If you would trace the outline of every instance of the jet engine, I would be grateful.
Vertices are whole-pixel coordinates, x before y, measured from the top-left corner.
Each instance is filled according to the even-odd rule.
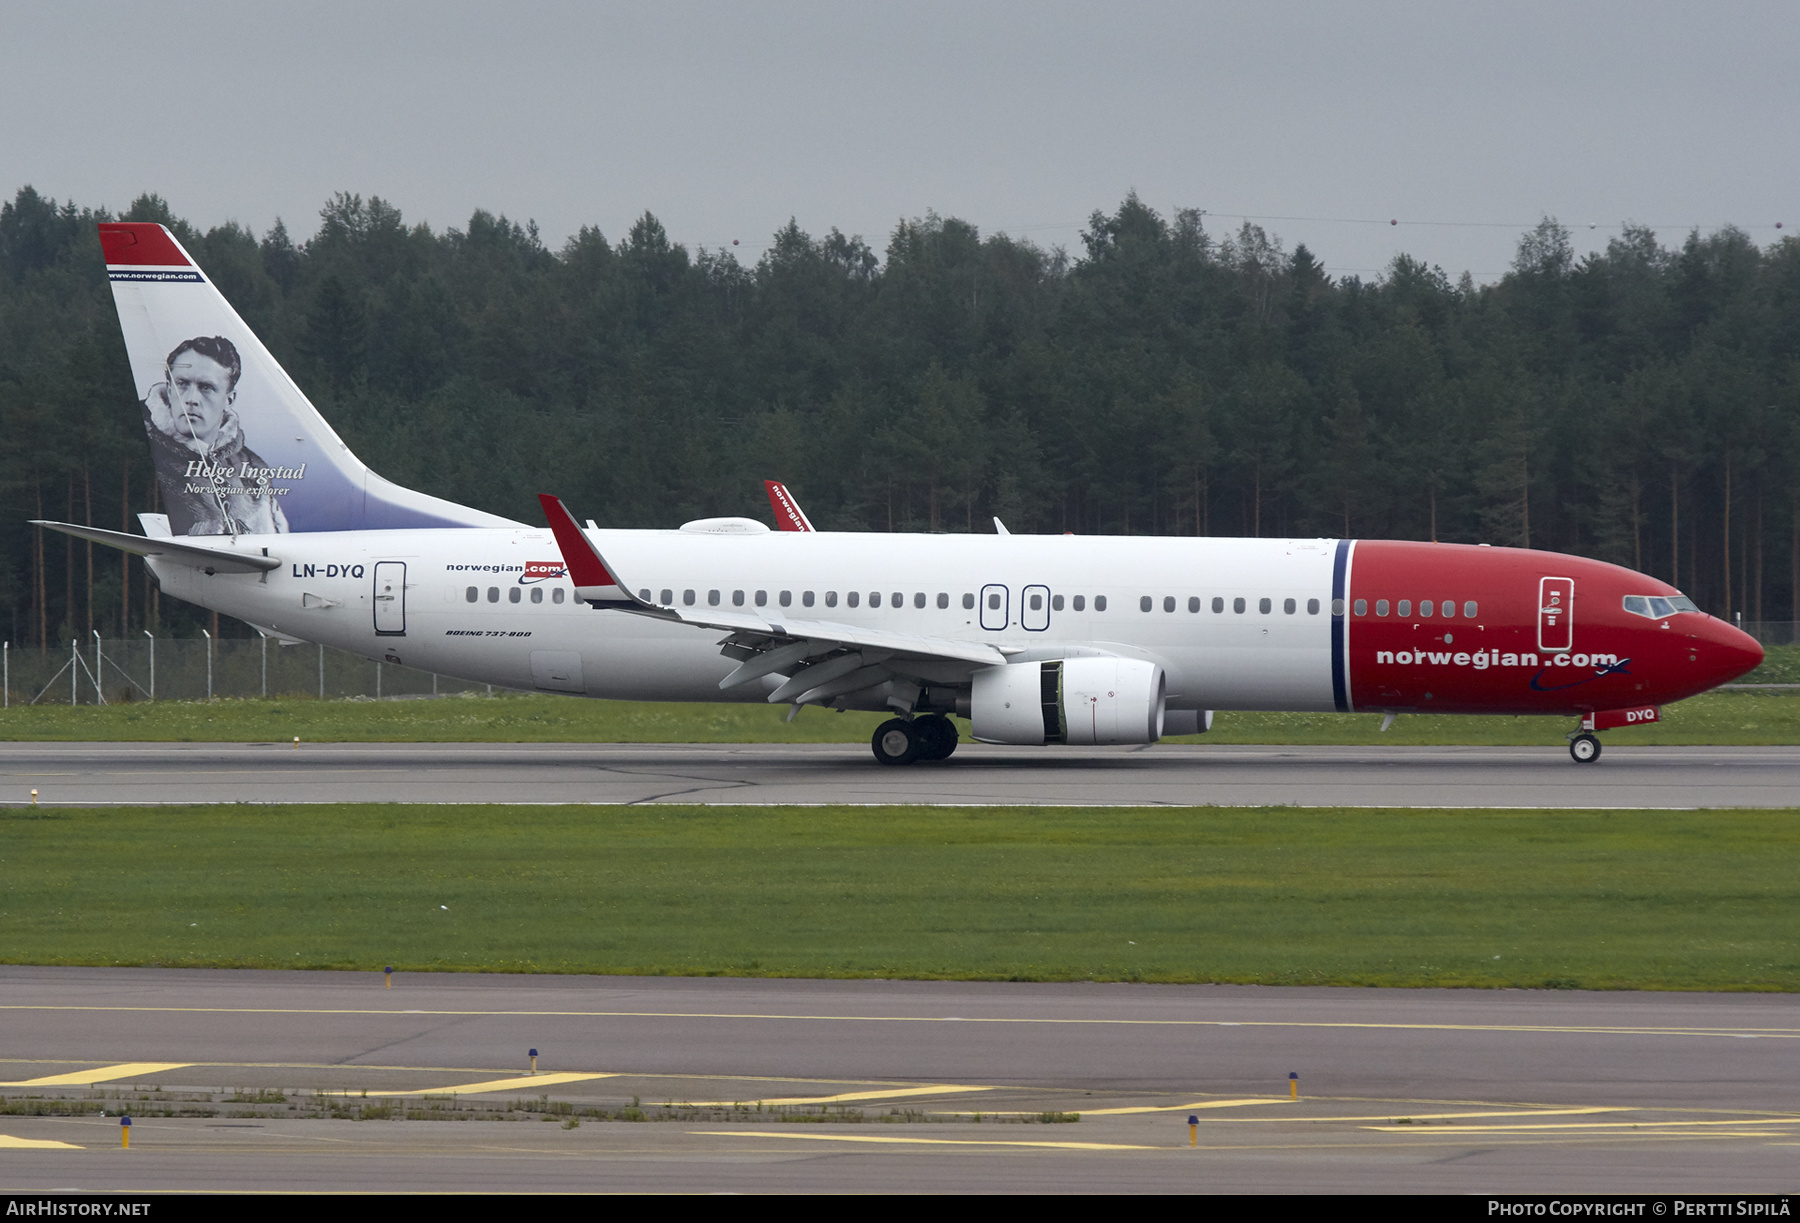
[[[989,667],[974,674],[969,708],[974,738],[988,742],[1037,745],[1051,743],[1091,745],[1152,743],[1162,736],[1165,708],[1166,676],[1160,665],[1140,660],[1114,657],[1081,657]]]

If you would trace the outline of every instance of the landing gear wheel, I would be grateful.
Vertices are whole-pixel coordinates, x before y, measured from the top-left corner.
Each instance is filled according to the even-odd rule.
[[[958,731],[949,718],[941,715],[929,715],[916,718],[912,724],[920,743],[918,759],[932,761],[947,759],[955,750],[959,741]]]
[[[871,746],[875,757],[881,764],[895,766],[911,764],[921,756],[922,739],[915,729],[915,724],[898,718],[880,724],[871,738]]]
[[[1601,744],[1597,737],[1590,733],[1583,733],[1571,738],[1569,750],[1574,761],[1578,763],[1591,763],[1601,756]]]

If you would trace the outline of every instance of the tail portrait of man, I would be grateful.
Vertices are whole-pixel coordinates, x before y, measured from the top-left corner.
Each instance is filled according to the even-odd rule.
[[[282,533],[290,529],[271,481],[272,469],[249,447],[237,401],[242,366],[237,347],[222,335],[188,338],[174,348],[165,362],[162,381],[151,386],[142,401],[145,426],[171,530],[178,535],[223,535]]]

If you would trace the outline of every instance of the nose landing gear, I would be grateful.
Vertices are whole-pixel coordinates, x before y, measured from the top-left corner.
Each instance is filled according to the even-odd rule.
[[[1601,743],[1593,733],[1583,732],[1571,736],[1569,742],[1569,750],[1574,762],[1585,764],[1595,762],[1601,756]]]

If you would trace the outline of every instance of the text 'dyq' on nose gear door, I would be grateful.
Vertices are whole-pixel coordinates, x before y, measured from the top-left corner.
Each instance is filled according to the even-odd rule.
[[[378,636],[405,636],[405,588],[406,566],[405,562],[379,562],[374,567],[374,629]]]
[[[1540,651],[1552,653],[1570,651],[1572,645],[1573,582],[1570,578],[1546,577],[1541,579],[1538,609],[1538,643]]]

